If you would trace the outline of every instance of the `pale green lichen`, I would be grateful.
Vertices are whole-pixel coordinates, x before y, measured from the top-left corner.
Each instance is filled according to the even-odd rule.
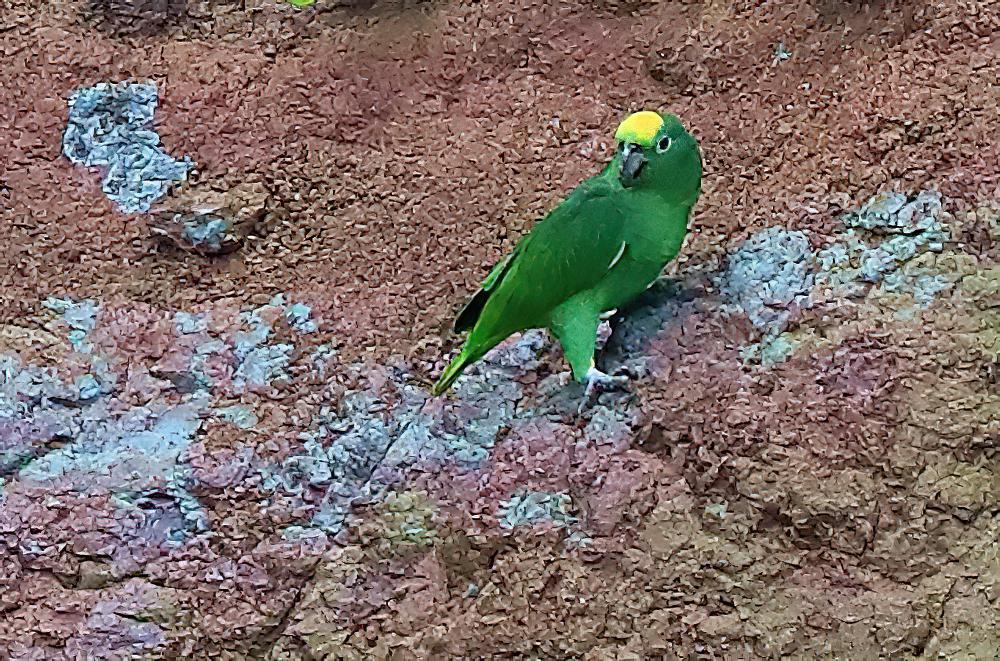
[[[436,509],[428,501],[424,494],[406,491],[388,491],[383,497],[377,508],[379,514],[377,527],[379,537],[393,547],[424,547],[432,545],[437,539],[437,534],[433,527],[433,520]]]
[[[54,480],[66,480],[77,489],[85,490],[95,485],[107,485],[119,488],[139,488],[156,477],[168,475],[176,465],[179,456],[189,443],[200,426],[201,405],[194,401],[156,412],[137,408],[118,419],[85,423],[73,443],[49,452],[20,471],[19,478],[23,483],[42,484]]]
[[[78,378],[75,383],[79,396],[79,400],[89,400],[98,396],[101,392],[101,387],[96,378],[89,373]]]
[[[316,332],[317,328],[316,324],[311,318],[311,307],[302,303],[294,303],[286,308],[285,316],[291,327],[302,333],[311,333]]]
[[[727,514],[728,514],[727,509],[728,506],[726,502],[719,502],[721,503],[710,504],[705,507],[705,514],[717,518],[721,520],[726,518]]]
[[[237,332],[234,339],[234,353],[239,363],[234,378],[234,384],[238,392],[251,387],[263,387],[269,385],[275,380],[287,378],[286,368],[290,365],[295,347],[288,343],[267,344],[274,329],[265,319],[264,312],[266,308],[276,309],[286,320],[293,329],[301,333],[311,333],[317,330],[315,322],[310,319],[311,308],[303,304],[286,305],[284,295],[279,293],[272,298],[268,304],[249,312],[240,313],[241,319],[251,330]]]

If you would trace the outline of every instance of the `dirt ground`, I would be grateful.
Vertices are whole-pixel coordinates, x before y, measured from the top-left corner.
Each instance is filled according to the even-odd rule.
[[[586,658],[997,658],[1000,654],[1000,290],[1000,1],[327,2],[300,10],[278,1],[113,0],[0,1],[0,560],[0,650],[5,658]],[[457,344],[444,330],[486,271],[536,219],[609,158],[618,120],[641,107],[679,115],[701,144],[706,174],[687,243],[662,286],[618,322],[606,359],[638,372],[631,395],[611,394],[581,416],[577,391],[559,386],[560,350],[536,335],[510,344],[445,400],[428,400],[427,387]],[[153,236],[147,214],[122,214],[101,190],[101,175],[61,154],[70,94],[82,87],[124,80],[154,81],[160,94],[154,125],[166,152],[196,162],[191,186],[226,190],[249,180],[266,188],[275,212],[232,253],[210,257]],[[934,232],[853,226],[844,218],[880,194],[898,193],[910,201],[926,190],[941,194],[921,212]],[[913,248],[870,280],[847,272],[834,251],[887,237]],[[291,303],[304,304],[317,328],[309,330]]]

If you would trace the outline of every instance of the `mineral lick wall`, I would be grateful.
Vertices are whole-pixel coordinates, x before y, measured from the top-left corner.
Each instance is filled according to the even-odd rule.
[[[1000,645],[1000,458],[1000,197],[998,131],[1000,8],[996,2],[643,2],[323,3],[301,10],[280,2],[4,2],[0,9],[0,228],[0,653],[6,658],[358,658],[996,658]],[[611,129],[624,113],[644,106],[678,113],[703,144],[706,183],[684,252],[661,282],[604,328],[603,367],[627,367],[634,385],[579,414],[580,387],[563,384],[560,350],[540,331],[513,338],[460,380],[454,395],[430,401],[427,388],[456,343],[440,331],[486,270],[538,216],[609,157]]]

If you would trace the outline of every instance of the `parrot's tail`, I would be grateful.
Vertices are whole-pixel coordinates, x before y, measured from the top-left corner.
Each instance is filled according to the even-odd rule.
[[[432,395],[436,397],[447,391],[464,370],[470,363],[474,362],[474,358],[464,349],[449,364],[434,385],[432,391]]]

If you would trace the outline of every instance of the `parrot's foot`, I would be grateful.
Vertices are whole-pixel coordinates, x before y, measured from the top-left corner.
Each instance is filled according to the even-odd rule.
[[[618,389],[622,389],[628,384],[630,379],[627,375],[609,375],[593,367],[591,367],[586,374],[586,387],[583,400],[578,410],[580,414],[589,407],[603,391]]]

